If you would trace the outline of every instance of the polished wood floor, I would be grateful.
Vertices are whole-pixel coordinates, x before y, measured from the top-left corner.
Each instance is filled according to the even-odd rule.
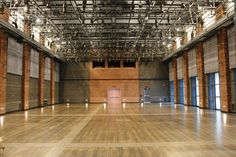
[[[1,149],[1,156],[12,157],[201,157],[236,157],[236,114],[228,114],[210,110],[202,110],[198,108],[167,104],[127,104],[75,104],[68,105],[64,104],[31,110],[30,111],[13,113],[0,117],[0,140],[5,148],[4,152]]]

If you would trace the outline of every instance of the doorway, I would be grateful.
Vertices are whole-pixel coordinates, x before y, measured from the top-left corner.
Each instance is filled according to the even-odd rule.
[[[108,91],[108,104],[121,104],[121,92],[120,88],[112,87],[114,88],[109,88]]]
[[[170,100],[173,104],[174,102],[174,82],[172,81],[170,81]]]
[[[212,74],[208,74],[208,107],[211,109],[216,109],[220,110],[221,109],[220,102],[220,88],[219,73],[210,73]]]
[[[184,83],[183,79],[179,80],[178,81],[179,89],[178,93],[179,99],[179,104],[184,104]]]

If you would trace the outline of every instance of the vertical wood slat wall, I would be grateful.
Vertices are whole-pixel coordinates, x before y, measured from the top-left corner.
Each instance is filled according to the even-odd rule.
[[[32,49],[28,43],[24,43],[12,37],[7,37],[0,40],[6,43],[3,44],[6,45],[5,56],[6,54],[5,61],[6,62],[5,66],[1,66],[1,71],[0,73],[1,77],[5,78],[5,84],[3,79],[1,79],[1,91],[4,91],[1,96],[0,109],[0,115],[8,112],[24,110],[31,108],[38,107],[40,102],[38,97],[39,93],[39,63],[40,65],[39,58],[39,54],[44,52],[39,52],[33,48]],[[59,67],[54,77],[57,77],[57,87],[54,91],[58,95],[57,99],[59,104]],[[1,51],[1,60],[4,60],[2,49]],[[23,51],[28,51],[28,58],[25,52]],[[1,48],[5,48],[4,47],[1,43]],[[47,71],[47,75],[51,73]],[[55,63],[59,66],[58,62]],[[49,87],[50,89],[50,84]],[[23,47],[24,44],[24,48]]]
[[[195,45],[199,48],[193,48],[188,51],[188,66],[189,78],[197,76],[200,74],[199,71],[203,70],[202,79],[199,83],[199,87],[203,91],[199,90],[199,95],[202,99],[202,101],[200,97],[200,107],[204,108],[207,107],[206,100],[207,99],[206,94],[206,90],[207,86],[206,83],[205,76],[209,73],[219,72],[221,77],[220,84],[222,85],[221,89],[222,95],[228,96],[229,95],[235,98],[224,100],[221,100],[221,110],[225,112],[230,112],[231,103],[232,102],[236,102],[234,99],[236,99],[234,95],[236,90],[236,89],[232,89],[230,94],[223,85],[230,83],[230,77],[230,73],[227,73],[227,70],[231,70],[231,73],[233,72],[233,69],[236,69],[236,49],[235,26],[226,29],[227,35],[227,40],[219,39],[222,37],[215,35],[205,40],[202,44],[202,49],[201,44]],[[180,79],[183,74],[180,66],[178,66],[178,61],[182,56],[177,57],[177,78]],[[221,58],[222,54],[225,55],[225,53],[222,53],[222,45],[221,47],[218,45],[227,44],[229,46],[223,49],[227,53],[229,53],[229,57],[227,60],[227,57],[223,59]],[[235,84],[232,80],[234,81],[233,74],[231,74],[231,81],[231,87],[235,88]],[[169,72],[170,82],[173,77],[173,70]],[[228,60],[229,64],[228,67],[221,63],[222,61],[226,62]],[[203,51],[202,55],[197,53],[198,50]],[[203,64],[203,67],[198,66],[202,60]],[[172,61],[169,64],[169,69],[171,69]],[[226,69],[226,72],[223,76],[223,74]],[[228,100],[232,100],[229,103]],[[201,60],[198,59],[200,56]],[[219,30],[219,32],[223,30]],[[198,78],[199,80],[202,78]]]
[[[189,77],[193,77],[197,76],[197,62],[196,58],[197,60],[196,55],[196,49],[192,48],[194,49],[189,50],[188,55],[188,65],[189,73]]]
[[[217,37],[216,35],[208,39],[204,42],[203,41],[204,58],[205,72],[204,70],[205,74],[212,73],[219,71],[218,53],[217,42]]]

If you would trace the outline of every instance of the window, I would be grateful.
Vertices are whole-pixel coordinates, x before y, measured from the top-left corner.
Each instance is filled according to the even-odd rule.
[[[136,65],[135,61],[123,61],[123,66],[126,67],[131,67],[135,68],[136,66]]]
[[[220,98],[220,84],[219,73],[215,73],[215,92],[216,96],[215,94],[216,98],[216,109],[221,109]]]
[[[104,68],[105,66],[105,61],[93,61],[93,68]]]
[[[116,61],[115,60],[111,61],[108,61],[108,67],[111,68],[119,68],[120,66],[120,61]]]

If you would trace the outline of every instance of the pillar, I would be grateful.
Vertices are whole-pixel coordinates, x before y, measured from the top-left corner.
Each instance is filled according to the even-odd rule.
[[[223,17],[224,17],[224,8],[223,4],[221,4],[217,6],[215,10],[215,17],[217,21]]]
[[[206,108],[206,85],[205,81],[204,66],[204,56],[203,47],[203,43],[201,42],[202,43],[198,43],[196,48],[197,50],[196,49],[197,55],[197,72],[198,76],[199,90],[199,107],[202,108]]]
[[[22,73],[22,102],[23,110],[25,110],[29,109],[29,87],[30,71],[30,47],[29,43],[25,43],[27,42],[23,43],[23,56]]]
[[[172,45],[172,52],[175,52],[177,49],[177,45],[175,40]]]
[[[196,24],[196,35],[198,35],[201,34],[203,32],[203,28],[204,28],[203,23],[201,20],[200,22]],[[202,20],[202,19],[201,19]]]
[[[220,83],[221,101],[221,110],[224,112],[230,112],[231,110],[231,91],[230,74],[229,59],[228,44],[227,31],[224,27],[223,29],[219,30],[217,34],[218,48],[219,67],[220,77]]]
[[[4,30],[0,30],[0,114],[4,114],[6,111],[6,81],[7,65],[7,54],[8,36]]]
[[[24,22],[24,32],[26,36],[30,37],[30,23],[28,19],[25,19]]]
[[[45,34],[44,33],[40,33],[40,42],[41,46],[45,46]]]
[[[183,57],[183,75],[184,79],[183,77],[184,81],[184,104],[186,105],[190,105],[190,88],[189,79],[189,75],[188,60],[188,52],[186,52],[188,51],[184,52]]]
[[[183,32],[181,39],[181,45],[185,45],[188,41],[187,32]]]
[[[53,105],[55,104],[55,62],[53,58],[51,60],[51,65],[50,80],[51,80],[50,85],[50,104]]]
[[[173,70],[172,68],[173,75],[174,87],[174,103],[177,104],[179,102],[178,97],[179,99],[178,94],[178,85],[177,70],[177,60],[175,57],[172,62],[172,66]]]
[[[44,94],[45,90],[44,92],[45,80],[44,82],[45,78],[45,57],[43,52],[40,52],[39,61],[39,102],[40,104],[38,105],[43,106],[44,96]]]

